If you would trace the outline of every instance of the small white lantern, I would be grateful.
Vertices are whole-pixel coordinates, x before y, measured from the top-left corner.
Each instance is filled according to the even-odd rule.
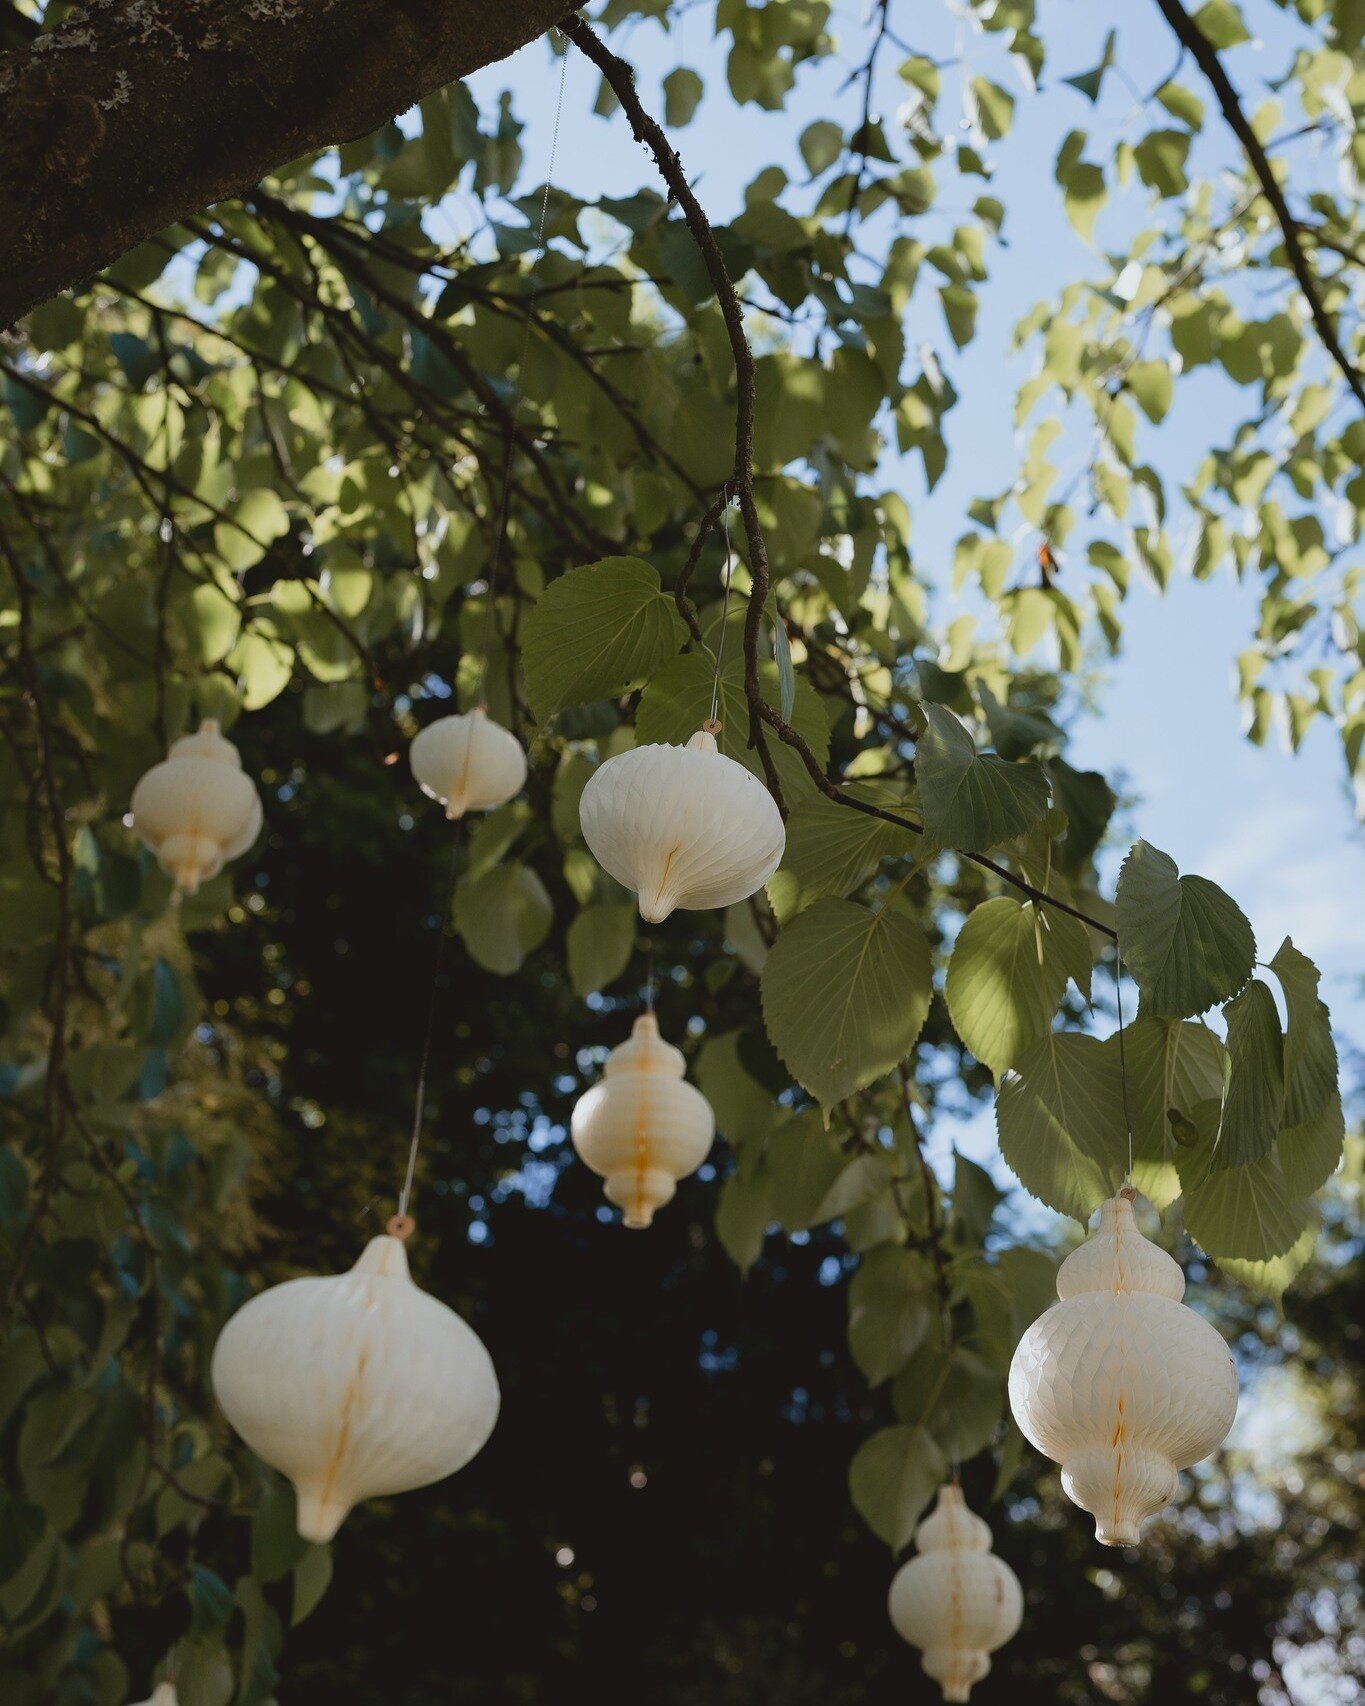
[[[132,1706],[178,1706],[178,1697],[175,1685],[167,1680],[157,1684],[148,1700],[141,1702],[132,1703]]]
[[[785,847],[785,828],[779,810],[764,785],[742,765],[720,753],[714,735],[720,724],[706,725],[684,746],[649,743],[604,761],[589,780],[580,799],[580,821],[585,840],[602,867],[638,896],[640,916],[649,923],[662,922],[676,908],[697,910],[728,906],[757,892],[779,866]]]
[[[1016,1349],[1009,1375],[1009,1401],[1021,1431],[1037,1449],[1062,1465],[1062,1487],[1073,1502],[1096,1517],[1096,1538],[1108,1546],[1136,1544],[1142,1521],[1173,1499],[1180,1471],[1213,1452],[1223,1442],[1235,1418],[1238,1394],[1235,1366],[1225,1341],[1209,1323],[1182,1303],[1185,1279],[1178,1263],[1143,1236],[1135,1223],[1131,1188],[1101,1205],[1099,1224],[1089,1238],[1062,1263],[1056,1284],[1060,1301],[1033,1323]]]
[[[403,1242],[391,1234],[412,1228],[396,1216],[388,1234],[373,1238],[348,1274],[290,1280],[253,1298],[227,1323],[214,1350],[210,1378],[227,1419],[253,1451],[293,1481],[297,1496],[299,1534],[315,1544],[329,1541],[355,1503],[428,1485],[461,1469],[482,1449],[496,1422],[501,1398],[494,1368],[482,1343],[459,1315],[412,1283]]]
[[[654,1213],[675,1195],[676,1181],[696,1171],[710,1150],[715,1131],[713,1110],[699,1090],[684,1081],[685,1064],[682,1052],[662,1040],[653,1013],[636,1018],[631,1037],[610,1053],[602,1081],[586,1092],[574,1109],[571,1125],[572,1142],[583,1161],[605,1181],[604,1195],[623,1210],[625,1227],[642,1229],[651,1223]]]
[[[243,771],[236,746],[222,736],[217,719],[204,719],[196,733],[179,738],[171,745],[167,758],[150,769],[137,783],[130,802],[134,829],[180,891],[191,894],[254,843],[262,826],[262,807],[255,784]]]
[[[958,1484],[942,1486],[934,1510],[919,1526],[914,1537],[918,1554],[902,1565],[890,1585],[888,1607],[891,1621],[903,1639],[922,1650],[923,1670],[939,1684],[946,1702],[968,1702],[971,1687],[990,1672],[990,1653],[1015,1636],[1022,1620],[1023,1596],[1016,1574],[991,1552],[992,1536],[988,1524],[968,1509]]]
[[[445,806],[447,819],[457,820],[468,811],[484,811],[503,804],[521,790],[528,772],[525,751],[511,732],[489,718],[484,707],[478,706],[468,713],[440,718],[420,730],[411,743],[409,756],[412,773],[424,792]]]

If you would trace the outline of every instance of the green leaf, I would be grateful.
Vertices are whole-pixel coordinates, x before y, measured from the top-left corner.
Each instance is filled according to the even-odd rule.
[[[1134,1184],[1159,1209],[1166,1209],[1181,1193],[1177,1164],[1179,1145],[1172,1128],[1172,1111],[1192,1122],[1197,1105],[1209,1101],[1220,1102],[1223,1092],[1223,1048],[1218,1039],[1202,1022],[1160,1019],[1144,1013],[1123,1031],[1123,1060],[1126,1065],[1134,1139]],[[1119,1033],[1105,1044],[1119,1055]]]
[[[743,1274],[747,1274],[761,1254],[766,1230],[773,1218],[769,1206],[768,1177],[761,1171],[748,1179],[735,1172],[726,1178],[721,1188],[716,1213],[716,1230],[722,1246]]]
[[[1200,1173],[1198,1160],[1188,1175],[1182,1211],[1187,1231],[1214,1260],[1226,1257],[1262,1262],[1285,1256],[1292,1251],[1312,1221],[1310,1204],[1292,1194],[1276,1155],[1272,1153],[1246,1165],[1206,1173],[1197,1183],[1189,1181]]]
[[[805,1230],[813,1225],[834,1184],[845,1167],[847,1158],[836,1139],[826,1128],[818,1110],[811,1109],[785,1121],[769,1134],[766,1158],[770,1214],[788,1234]]]
[[[1277,1139],[1276,1150],[1289,1192],[1295,1197],[1309,1197],[1322,1187],[1335,1171],[1342,1157],[1345,1137],[1345,1125],[1340,1092],[1335,1088],[1320,1110],[1304,1123],[1283,1129]]]
[[[919,1520],[945,1478],[949,1467],[940,1446],[928,1430],[901,1425],[882,1429],[863,1442],[851,1462],[849,1479],[852,1502],[874,1533],[897,1553],[909,1543]]]
[[[959,1345],[947,1352],[939,1341],[925,1342],[895,1382],[893,1399],[898,1417],[907,1424],[928,1428],[946,1455],[965,1462],[990,1445],[1003,1413],[1004,1383],[999,1373],[975,1351]]]
[[[696,651],[672,659],[653,672],[637,706],[636,737],[640,745],[655,742],[686,743],[710,714],[713,667],[711,659]],[[739,645],[727,646],[720,678],[719,713],[723,726],[718,742],[720,750],[764,780],[761,758],[748,744],[748,715],[743,686],[743,660]],[[797,680],[792,726],[802,735],[821,764],[828,759],[830,728],[818,695],[803,678]],[[815,794],[815,785],[799,756],[769,732],[768,740],[789,806]],[[760,661],[760,681],[765,695],[771,703],[778,690],[777,666],[770,660]]]
[[[945,993],[951,1019],[967,1049],[997,1076],[1016,1061],[1022,1051],[1050,1028],[1069,978],[1063,937],[1049,928],[1032,903],[1021,904],[1009,897],[999,897],[976,907],[958,934],[947,972]]]
[[[848,1338],[854,1359],[873,1387],[897,1374],[919,1347],[937,1313],[932,1273],[921,1256],[889,1243],[865,1254],[849,1286]]]
[[[1226,1257],[1216,1259],[1219,1269],[1240,1284],[1278,1299],[1307,1264],[1317,1241],[1318,1227],[1315,1221],[1306,1227],[1292,1248],[1285,1255],[1258,1261]]]
[[[296,1627],[309,1616],[321,1600],[330,1583],[333,1569],[331,1550],[328,1546],[310,1545],[293,1571],[293,1601],[290,1626]]]
[[[1291,938],[1287,937],[1269,963],[1281,986],[1286,1004],[1287,1024],[1284,1035],[1283,1064],[1286,1084],[1292,1083],[1300,1065],[1309,1054],[1312,1037],[1325,1012],[1319,997],[1320,973],[1311,960],[1295,948]]]
[[[604,989],[622,975],[629,962],[635,945],[637,909],[632,903],[585,906],[577,915],[566,931],[567,961],[571,983],[576,993],[584,997]]]
[[[1169,411],[1173,397],[1173,380],[1170,366],[1164,361],[1152,360],[1134,363],[1128,370],[1127,385],[1146,416],[1154,423],[1159,423]]]
[[[796,680],[789,636],[774,594],[770,601],[770,612],[772,623],[774,658],[778,673],[781,717],[784,722],[790,723],[794,711],[796,690]]]
[[[472,958],[484,969],[507,977],[519,971],[526,958],[547,938],[553,919],[553,904],[539,876],[526,865],[512,864],[498,867],[473,881],[462,881],[458,887],[453,910],[454,923]]]
[[[1085,1223],[1096,1206],[1120,1187],[1126,1170],[1126,1137],[1117,1057],[1095,1038],[1077,1033],[1052,1032],[1032,1044],[1005,1078],[997,1099],[996,1113],[1001,1155],[1027,1190],[1049,1207]]]
[[[1139,840],[1125,859],[1120,875],[1116,900],[1121,953],[1152,1013],[1169,1017],[1192,1016],[1237,994],[1250,977],[1256,956],[1252,928],[1236,904],[1219,887],[1198,876],[1179,876],[1176,864],[1165,854]]]
[[[1209,1165],[1215,1170],[1244,1165],[1268,1153],[1279,1129],[1285,1103],[1283,1043],[1275,1001],[1266,983],[1253,979],[1226,1008],[1229,1076],[1218,1141]]]
[[[704,92],[703,80],[693,69],[678,66],[665,77],[662,85],[665,98],[665,122],[670,127],[685,127],[691,120]]]
[[[528,699],[541,721],[567,706],[620,696],[639,685],[678,651],[687,633],[672,599],[661,591],[659,576],[651,566],[635,557],[610,557],[570,571],[550,583],[525,620],[522,657]]]
[[[842,899],[821,898],[784,927],[764,966],[761,982],[763,1012],[769,1038],[799,1083],[828,1107],[883,1075],[909,1054],[925,1022],[932,993],[932,972],[928,943],[919,927],[891,906],[875,912]]]
[[[1246,28],[1240,8],[1233,0],[1208,0],[1194,15],[1193,22],[1214,48],[1220,50],[1239,45],[1252,39]]]
[[[918,840],[914,833],[817,794],[799,804],[788,817],[786,845],[781,866],[767,884],[767,894],[778,919],[785,923],[822,895],[845,896],[861,886],[876,871],[884,858],[909,852]],[[853,783],[848,790],[859,797],[889,809],[903,808],[905,803],[883,786]]]
[[[1055,865],[1064,873],[1075,875],[1089,864],[1102,839],[1117,802],[1117,797],[1103,776],[1093,771],[1079,772],[1060,759],[1052,759],[1045,766],[1055,804],[1067,817],[1067,830],[1053,845]]]
[[[941,846],[979,852],[1024,833],[1041,820],[1049,805],[1049,789],[1043,770],[1033,762],[1009,763],[993,755],[978,755],[971,734],[952,712],[941,706],[927,704],[922,707],[929,726],[916,748],[916,772],[925,827]]]

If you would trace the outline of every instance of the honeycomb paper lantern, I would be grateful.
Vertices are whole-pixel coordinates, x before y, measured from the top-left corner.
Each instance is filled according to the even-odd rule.
[[[602,1080],[579,1100],[572,1115],[571,1136],[578,1154],[591,1169],[605,1180],[604,1195],[623,1210],[626,1227],[647,1228],[655,1212],[675,1195],[677,1181],[698,1169],[709,1151],[715,1132],[712,1108],[700,1091],[684,1081],[685,1064],[681,1051],[662,1040],[653,1013],[637,1018],[630,1038],[610,1053]]]
[[[228,1420],[252,1450],[293,1482],[297,1496],[299,1534],[310,1542],[328,1542],[355,1503],[428,1485],[461,1469],[484,1445],[498,1416],[500,1396],[494,1368],[482,1342],[457,1314],[411,1282],[404,1244],[395,1236],[373,1237],[349,1273],[294,1279],[268,1290],[246,1304],[226,1325],[214,1350],[211,1373],[215,1395]]]
[[[742,765],[720,753],[713,733],[703,728],[684,746],[650,743],[606,760],[591,777],[581,797],[580,820],[585,840],[602,867],[638,896],[640,916],[649,923],[661,922],[676,908],[692,910],[726,906],[753,895],[778,868],[785,846],[785,830],[779,810],[764,786]]]
[[[254,782],[243,772],[237,748],[221,734],[217,719],[205,719],[197,732],[174,741],[166,759],[149,770],[137,783],[131,801],[133,828],[180,890],[191,894],[252,845],[262,826],[262,806]]]
[[[914,1537],[918,1553],[900,1568],[890,1586],[888,1607],[892,1623],[902,1638],[922,1651],[923,1670],[940,1685],[945,1702],[967,1702],[972,1687],[990,1672],[990,1653],[1012,1638],[1020,1626],[1023,1606],[1022,1591],[1013,1570],[991,1552],[992,1537],[989,1525],[967,1508],[959,1485],[943,1485],[934,1510],[919,1526]]]
[[[1141,1235],[1134,1218],[1131,1190],[1103,1203],[1097,1228],[1060,1266],[1057,1283],[1059,1301],[1034,1322],[1017,1347],[1009,1375],[1010,1404],[1021,1431],[1037,1449],[1062,1465],[1062,1485],[1069,1499],[1095,1517],[1097,1539],[1112,1546],[1136,1543],[1142,1521],[1168,1503],[1178,1488],[1178,1472],[1213,1452],[1226,1437],[1237,1411],[1237,1381],[1233,1360],[1223,1339],[1210,1324],[1182,1303],[1185,1279],[1177,1262]]]
[[[510,731],[490,719],[481,705],[468,713],[440,718],[420,730],[411,743],[409,756],[412,773],[424,792],[445,806],[447,818],[456,820],[469,811],[484,811],[503,804],[519,792],[527,776],[527,758],[519,742]]]

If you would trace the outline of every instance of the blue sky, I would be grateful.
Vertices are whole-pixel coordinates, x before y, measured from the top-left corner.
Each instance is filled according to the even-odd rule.
[[[1102,665],[1097,714],[1076,720],[1070,757],[1123,778],[1136,801],[1130,826],[1191,869],[1227,886],[1251,917],[1263,959],[1289,934],[1324,968],[1326,993],[1340,1026],[1356,1039],[1365,1036],[1361,975],[1365,914],[1353,901],[1365,888],[1365,856],[1335,729],[1316,724],[1297,756],[1278,744],[1257,750],[1244,740],[1233,662],[1254,629],[1257,590],[1226,573],[1199,584],[1181,574],[1163,596],[1137,576],[1126,606],[1123,655]],[[915,558],[936,582],[936,611],[945,624],[958,610],[950,584],[952,549],[973,496],[1003,488],[1018,461],[1012,395],[1029,362],[1008,352],[1014,323],[1030,306],[1094,266],[1094,257],[1067,223],[1051,170],[1061,139],[1073,127],[1087,128],[1103,144],[1145,132],[1140,97],[1171,73],[1177,54],[1156,10],[1043,0],[1040,29],[1052,55],[1041,97],[1032,99],[992,40],[961,33],[946,4],[894,6],[897,32],[933,58],[958,60],[1006,85],[1018,98],[1014,130],[990,189],[1007,205],[1006,247],[994,253],[975,343],[948,363],[961,402],[949,417],[950,469],[932,496],[925,493],[917,463],[891,456],[885,467],[912,502]],[[724,48],[711,38],[712,6],[695,5],[668,37],[651,21],[618,33],[612,44],[635,64],[646,105],[662,115],[661,76],[680,62],[700,70],[709,90],[692,123],[674,138],[704,206],[722,220],[740,207],[744,185],[774,160],[804,180],[795,139],[816,117],[855,122],[860,91],[840,87],[865,54],[867,7],[836,4],[831,25],[843,50],[835,62],[802,72],[785,114],[735,107],[724,86]],[[623,193],[658,180],[620,114],[596,116],[597,72],[571,55],[557,153],[556,184],[584,194]],[[559,66],[543,41],[471,80],[485,112],[504,88],[512,91],[527,158],[520,193],[542,181],[548,166]],[[1231,387],[1200,377],[1149,440],[1148,453],[1172,486],[1197,462],[1239,401]],[[1229,67],[1245,91],[1279,68],[1289,31],[1275,8],[1251,0],[1247,19],[1268,38],[1233,51]],[[1122,16],[1119,64],[1098,110],[1059,80],[1096,65],[1111,21]],[[1192,68],[1183,77],[1205,97],[1209,115],[1194,160],[1205,172],[1235,158],[1235,147]],[[1102,214],[1098,239],[1119,248],[1145,220],[1141,190]],[[903,54],[888,46],[873,111],[892,122],[905,91],[895,72]],[[907,338],[950,350],[932,297],[926,297]],[[958,218],[982,186],[975,181],[941,221]],[[447,212],[454,226],[468,225],[457,197]],[[990,1134],[972,1130],[972,1151]],[[945,92],[958,72],[944,68]]]

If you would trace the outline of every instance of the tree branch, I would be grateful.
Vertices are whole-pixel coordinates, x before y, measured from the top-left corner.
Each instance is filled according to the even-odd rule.
[[[554,24],[565,0],[314,0],[92,0],[24,49],[0,55],[0,225],[7,237],[0,263],[0,326],[7,326],[33,306],[88,277],[161,229],[222,199],[236,197],[283,164],[326,146],[368,134],[434,90],[514,51]]]
[[[743,325],[743,311],[710,222],[692,190],[679,157],[658,122],[646,112],[636,92],[632,67],[606,47],[582,18],[573,13],[560,21],[558,28],[597,66],[627,115],[634,137],[648,148],[674,199],[678,202],[708,272],[727,331],[736,376],[736,414],[733,488],[744,524],[752,584],[746,614],[744,638],[745,663],[744,686],[749,715],[749,746],[757,748],[770,792],[786,816],[779,777],[763,731],[764,707],[758,672],[758,646],[770,579],[766,548],[754,495],[753,452],[756,386],[754,360]]]
[[[1365,377],[1342,348],[1335,325],[1324,304],[1319,283],[1309,263],[1304,245],[1304,229],[1291,211],[1268,156],[1242,110],[1240,99],[1214,48],[1178,0],[1156,0],[1160,10],[1180,42],[1190,52],[1213,89],[1227,123],[1238,138],[1280,226],[1288,262],[1306,300],[1320,340],[1363,409],[1365,405]]]

